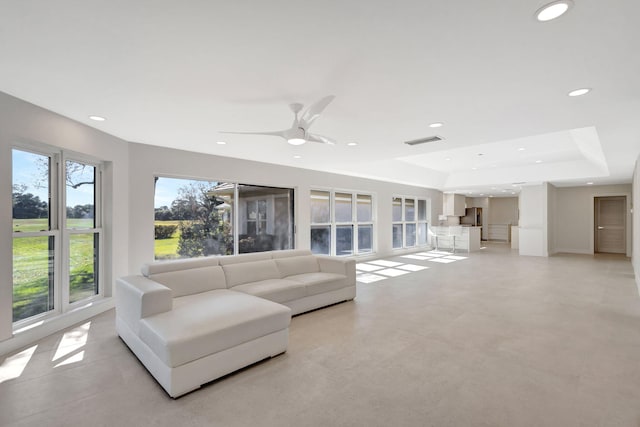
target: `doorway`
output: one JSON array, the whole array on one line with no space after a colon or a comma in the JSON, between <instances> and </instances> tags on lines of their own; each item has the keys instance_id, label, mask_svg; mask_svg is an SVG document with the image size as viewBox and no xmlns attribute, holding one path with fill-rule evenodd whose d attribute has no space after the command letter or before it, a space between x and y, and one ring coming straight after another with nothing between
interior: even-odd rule
<instances>
[{"instance_id":1,"label":"doorway","mask_svg":"<svg viewBox=\"0 0 640 427\"><path fill-rule=\"evenodd\" d=\"M608 197L594 197L594 248L596 253L626 253L626 196L612 196Z\"/></svg>"}]
</instances>

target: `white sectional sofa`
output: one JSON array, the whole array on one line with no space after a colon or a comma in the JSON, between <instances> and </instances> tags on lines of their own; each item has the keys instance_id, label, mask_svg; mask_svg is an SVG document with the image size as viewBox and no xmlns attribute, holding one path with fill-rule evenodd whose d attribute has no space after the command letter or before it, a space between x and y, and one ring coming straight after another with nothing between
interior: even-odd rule
<instances>
[{"instance_id":1,"label":"white sectional sofa","mask_svg":"<svg viewBox=\"0 0 640 427\"><path fill-rule=\"evenodd\" d=\"M356 295L355 262L344 258L316 256L305 250L286 250L229 256L211 257L151 263L142 266L142 275L123 277L116 281L116 330L119 335L171 397L176 397L198 388L204 384L243 367L286 351L288 343L288 329L291 316L335 303L354 299Z\"/></svg>"}]
</instances>

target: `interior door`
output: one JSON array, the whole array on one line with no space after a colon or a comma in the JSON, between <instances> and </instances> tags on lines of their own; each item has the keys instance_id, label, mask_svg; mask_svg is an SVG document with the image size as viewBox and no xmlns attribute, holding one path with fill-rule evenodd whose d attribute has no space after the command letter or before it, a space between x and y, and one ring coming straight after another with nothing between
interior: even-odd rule
<instances>
[{"instance_id":1,"label":"interior door","mask_svg":"<svg viewBox=\"0 0 640 427\"><path fill-rule=\"evenodd\" d=\"M595 252L616 253L626 253L626 196L617 196L615 197L596 197L594 201L595 237Z\"/></svg>"}]
</instances>

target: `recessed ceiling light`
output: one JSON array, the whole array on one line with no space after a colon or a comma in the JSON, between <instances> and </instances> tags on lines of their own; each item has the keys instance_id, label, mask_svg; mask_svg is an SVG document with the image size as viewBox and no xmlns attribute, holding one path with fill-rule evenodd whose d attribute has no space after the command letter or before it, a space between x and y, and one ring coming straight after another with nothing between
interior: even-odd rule
<instances>
[{"instance_id":1,"label":"recessed ceiling light","mask_svg":"<svg viewBox=\"0 0 640 427\"><path fill-rule=\"evenodd\" d=\"M299 155L298 155L294 155L293 158L295 159L299 159L303 157Z\"/></svg>"},{"instance_id":2,"label":"recessed ceiling light","mask_svg":"<svg viewBox=\"0 0 640 427\"><path fill-rule=\"evenodd\" d=\"M346 144L349 146L356 146L359 144L356 142L350 142Z\"/></svg>"},{"instance_id":3,"label":"recessed ceiling light","mask_svg":"<svg viewBox=\"0 0 640 427\"><path fill-rule=\"evenodd\" d=\"M561 16L567 12L573 5L573 0L558 0L547 4L538 9L535 14L536 19L541 22L546 22L557 18Z\"/></svg>"},{"instance_id":4,"label":"recessed ceiling light","mask_svg":"<svg viewBox=\"0 0 640 427\"><path fill-rule=\"evenodd\" d=\"M491 187L492 191L493 190L497 189L497 187Z\"/></svg>"},{"instance_id":5,"label":"recessed ceiling light","mask_svg":"<svg viewBox=\"0 0 640 427\"><path fill-rule=\"evenodd\" d=\"M226 142L224 141L217 141L216 143L219 145L226 145Z\"/></svg>"},{"instance_id":6,"label":"recessed ceiling light","mask_svg":"<svg viewBox=\"0 0 640 427\"><path fill-rule=\"evenodd\" d=\"M451 158L447 157L446 159L445 157L445 161L451 161Z\"/></svg>"},{"instance_id":7,"label":"recessed ceiling light","mask_svg":"<svg viewBox=\"0 0 640 427\"><path fill-rule=\"evenodd\" d=\"M591 88L581 88L579 89L575 89L568 93L568 96L573 97L581 96L586 94L590 92L591 90Z\"/></svg>"},{"instance_id":8,"label":"recessed ceiling light","mask_svg":"<svg viewBox=\"0 0 640 427\"><path fill-rule=\"evenodd\" d=\"M589 185L593 185L595 183L591 182L588 182L585 184Z\"/></svg>"},{"instance_id":9,"label":"recessed ceiling light","mask_svg":"<svg viewBox=\"0 0 640 427\"><path fill-rule=\"evenodd\" d=\"M96 121L104 121L107 120L103 117L94 115L90 115L89 118L90 119Z\"/></svg>"},{"instance_id":10,"label":"recessed ceiling light","mask_svg":"<svg viewBox=\"0 0 640 427\"><path fill-rule=\"evenodd\" d=\"M474 170L477 170L477 167L473 167L470 169Z\"/></svg>"},{"instance_id":11,"label":"recessed ceiling light","mask_svg":"<svg viewBox=\"0 0 640 427\"><path fill-rule=\"evenodd\" d=\"M480 196L484 196L484 193L480 193Z\"/></svg>"},{"instance_id":12,"label":"recessed ceiling light","mask_svg":"<svg viewBox=\"0 0 640 427\"><path fill-rule=\"evenodd\" d=\"M516 194L516 192L511 192L511 194Z\"/></svg>"},{"instance_id":13,"label":"recessed ceiling light","mask_svg":"<svg viewBox=\"0 0 640 427\"><path fill-rule=\"evenodd\" d=\"M429 127L434 128L438 128L443 126L443 123L441 122L436 122L429 124Z\"/></svg>"},{"instance_id":14,"label":"recessed ceiling light","mask_svg":"<svg viewBox=\"0 0 640 427\"><path fill-rule=\"evenodd\" d=\"M525 151L525 148L524 147L520 147L519 149L518 147L518 151Z\"/></svg>"},{"instance_id":15,"label":"recessed ceiling light","mask_svg":"<svg viewBox=\"0 0 640 427\"><path fill-rule=\"evenodd\" d=\"M542 163L542 160L536 160L535 163Z\"/></svg>"}]
</instances>

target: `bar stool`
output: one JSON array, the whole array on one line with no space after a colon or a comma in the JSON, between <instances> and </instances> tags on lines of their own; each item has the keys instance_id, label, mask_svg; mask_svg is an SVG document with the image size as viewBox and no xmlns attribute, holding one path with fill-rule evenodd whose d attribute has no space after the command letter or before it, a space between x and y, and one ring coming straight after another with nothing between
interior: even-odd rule
<instances>
[{"instance_id":1,"label":"bar stool","mask_svg":"<svg viewBox=\"0 0 640 427\"><path fill-rule=\"evenodd\" d=\"M462 238L462 227L460 226L450 226L448 230L449 232L448 238L452 240L452 253L456 254L456 237Z\"/></svg>"}]
</instances>

